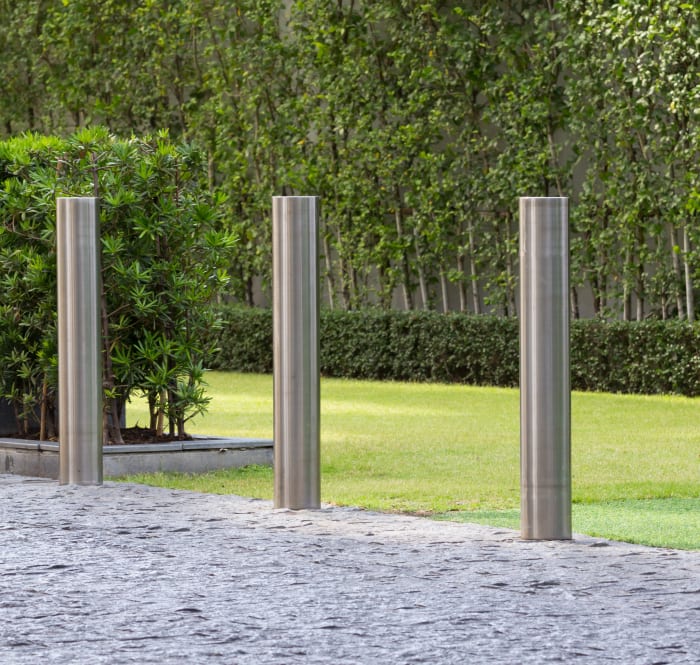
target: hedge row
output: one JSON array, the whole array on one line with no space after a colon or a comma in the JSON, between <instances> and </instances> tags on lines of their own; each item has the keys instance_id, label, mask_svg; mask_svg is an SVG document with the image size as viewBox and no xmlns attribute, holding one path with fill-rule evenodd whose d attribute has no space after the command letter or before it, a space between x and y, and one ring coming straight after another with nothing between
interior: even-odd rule
<instances>
[{"instance_id":1,"label":"hedge row","mask_svg":"<svg viewBox=\"0 0 700 665\"><path fill-rule=\"evenodd\" d=\"M388 380L451 382L509 387L517 386L519 378L519 343L518 320L511 318L450 314L367 310L363 311L322 311L320 326L320 367L323 376ZM680 321L606 322L598 320L574 320L571 326L571 381L573 390L652 394L671 393L695 396L700 394L700 326ZM234 307L224 307L222 311L223 325L217 334L220 350L213 365L216 369L268 373L272 371L272 310Z\"/></svg>"}]
</instances>

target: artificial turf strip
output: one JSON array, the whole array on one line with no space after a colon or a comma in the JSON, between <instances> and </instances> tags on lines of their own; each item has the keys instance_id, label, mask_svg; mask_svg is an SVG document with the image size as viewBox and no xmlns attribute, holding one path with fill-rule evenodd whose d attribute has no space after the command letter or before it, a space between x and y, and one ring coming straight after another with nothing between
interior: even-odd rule
<instances>
[{"instance_id":1,"label":"artificial turf strip","mask_svg":"<svg viewBox=\"0 0 700 665\"><path fill-rule=\"evenodd\" d=\"M585 504L573 504L572 509L572 524L574 532L610 539L658 547L692 550L700 550L700 499L659 499L625 500ZM435 519L476 523L519 530L520 511L515 509L496 511L458 511L433 515Z\"/></svg>"}]
</instances>

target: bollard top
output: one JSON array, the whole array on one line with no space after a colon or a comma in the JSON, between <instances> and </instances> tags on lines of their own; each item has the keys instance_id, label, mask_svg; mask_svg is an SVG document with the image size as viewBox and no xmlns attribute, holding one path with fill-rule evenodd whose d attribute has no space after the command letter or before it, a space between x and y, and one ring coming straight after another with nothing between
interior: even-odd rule
<instances>
[{"instance_id":1,"label":"bollard top","mask_svg":"<svg viewBox=\"0 0 700 665\"><path fill-rule=\"evenodd\" d=\"M567 196L560 197L560 196L553 197L541 196L522 196L518 199L522 201L533 200L542 200L547 201L545 200L558 201L568 201L569 197Z\"/></svg>"}]
</instances>

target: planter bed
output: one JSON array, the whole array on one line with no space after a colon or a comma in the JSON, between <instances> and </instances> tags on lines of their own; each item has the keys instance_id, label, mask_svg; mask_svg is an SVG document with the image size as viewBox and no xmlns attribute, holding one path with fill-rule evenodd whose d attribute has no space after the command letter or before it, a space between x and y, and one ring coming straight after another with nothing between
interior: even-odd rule
<instances>
[{"instance_id":1,"label":"planter bed","mask_svg":"<svg viewBox=\"0 0 700 665\"><path fill-rule=\"evenodd\" d=\"M236 468L251 465L272 465L273 445L272 440L241 438L219 438L195 436L191 440L162 443L131 444L121 446L113 445L103 446L103 472L105 477L162 471L171 471L195 473L225 468ZM35 441L4 437L0 437L0 473L4 473L58 479L59 471L58 443L47 441Z\"/></svg>"}]
</instances>

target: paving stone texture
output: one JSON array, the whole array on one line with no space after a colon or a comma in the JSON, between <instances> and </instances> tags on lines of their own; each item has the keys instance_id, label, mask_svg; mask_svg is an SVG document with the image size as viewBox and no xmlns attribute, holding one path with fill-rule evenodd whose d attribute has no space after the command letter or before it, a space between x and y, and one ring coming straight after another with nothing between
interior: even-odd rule
<instances>
[{"instance_id":1,"label":"paving stone texture","mask_svg":"<svg viewBox=\"0 0 700 665\"><path fill-rule=\"evenodd\" d=\"M623 663L627 664L700 663L700 553L655 549L580 537L571 542L524 542L512 531L341 508L294 512L273 510L269 502L112 483L99 487L59 486L55 481L0 475L0 661L3 665L49 663L179 663L196 664L339 663Z\"/></svg>"}]
</instances>

